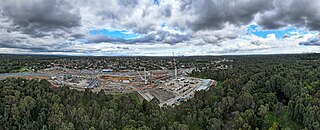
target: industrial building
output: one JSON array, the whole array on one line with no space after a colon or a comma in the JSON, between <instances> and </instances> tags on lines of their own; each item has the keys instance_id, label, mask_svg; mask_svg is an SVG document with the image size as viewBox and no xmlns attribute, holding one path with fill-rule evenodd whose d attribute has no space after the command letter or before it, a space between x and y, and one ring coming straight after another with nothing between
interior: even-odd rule
<instances>
[{"instance_id":1,"label":"industrial building","mask_svg":"<svg viewBox=\"0 0 320 130\"><path fill-rule=\"evenodd\" d=\"M91 81L90 82L87 88L93 89L97 87L98 87L99 80L98 79L94 79Z\"/></svg>"},{"instance_id":2,"label":"industrial building","mask_svg":"<svg viewBox=\"0 0 320 130\"><path fill-rule=\"evenodd\" d=\"M208 87L212 84L212 80L210 79L207 79L203 80L203 81L202 85L197 88L196 91L206 90L210 88Z\"/></svg>"}]
</instances>

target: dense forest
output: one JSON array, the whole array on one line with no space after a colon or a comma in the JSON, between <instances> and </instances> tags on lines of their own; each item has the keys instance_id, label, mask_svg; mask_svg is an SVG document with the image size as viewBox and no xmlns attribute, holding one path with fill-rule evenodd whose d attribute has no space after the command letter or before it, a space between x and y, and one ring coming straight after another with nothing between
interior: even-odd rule
<instances>
[{"instance_id":1,"label":"dense forest","mask_svg":"<svg viewBox=\"0 0 320 130\"><path fill-rule=\"evenodd\" d=\"M59 56L51 56L33 55L14 55L4 54L0 54L0 73L7 73L22 72L26 72L35 71L46 68L46 66L50 64L54 59L58 59L63 57Z\"/></svg>"},{"instance_id":2,"label":"dense forest","mask_svg":"<svg viewBox=\"0 0 320 130\"><path fill-rule=\"evenodd\" d=\"M302 129L315 130L320 130L320 54L305 54L303 55L276 55L254 56L233 56L225 57L234 61L226 64L234 66L232 68L224 69L210 69L192 72L189 76L214 79L218 81L218 85L210 87L209 91L201 91L196 93L194 98L178 106L173 107L165 106L160 108L157 104L156 99L149 102L140 98L137 94L119 95L106 95L103 91L97 94L93 93L89 90L82 92L74 90L70 90L67 86L59 88L50 88L50 83L44 80L6 79L0 81L0 130L19 129L59 129L72 130L101 129L146 130L150 129L161 130L185 130L189 129L193 130L204 129L212 130L227 129L237 129L248 130L261 129L278 130L282 129L287 130L298 130Z\"/></svg>"}]
</instances>

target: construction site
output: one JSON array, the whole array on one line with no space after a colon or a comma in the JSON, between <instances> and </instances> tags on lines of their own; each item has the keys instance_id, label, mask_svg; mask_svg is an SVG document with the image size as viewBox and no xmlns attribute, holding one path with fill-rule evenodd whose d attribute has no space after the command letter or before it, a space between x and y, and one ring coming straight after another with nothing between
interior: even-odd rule
<instances>
[{"instance_id":1,"label":"construction site","mask_svg":"<svg viewBox=\"0 0 320 130\"><path fill-rule=\"evenodd\" d=\"M158 99L160 102L159 106L167 105L172 106L177 105L192 98L195 92L202 90L207 90L210 86L215 85L215 81L208 79L201 79L189 77L186 75L193 70L192 68L186 69L177 69L174 58L174 70L148 70L147 68L141 67L140 70L130 70L117 72L113 72L112 69L92 70L80 70L68 69L64 67L53 67L41 70L37 72L16 73L0 74L0 79L11 78L41 79L46 79L51 83L53 88L57 88L63 86L68 86L72 89L75 89L79 91L84 91L85 89L89 89L93 92L98 92L102 91L108 94L123 94L136 92L144 98L145 100L150 101L154 98Z\"/></svg>"}]
</instances>

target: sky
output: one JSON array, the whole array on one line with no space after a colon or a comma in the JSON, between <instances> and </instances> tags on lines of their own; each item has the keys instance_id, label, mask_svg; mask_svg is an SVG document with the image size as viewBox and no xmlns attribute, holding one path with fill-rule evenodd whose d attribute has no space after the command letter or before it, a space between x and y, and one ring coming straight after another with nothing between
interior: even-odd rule
<instances>
[{"instance_id":1,"label":"sky","mask_svg":"<svg viewBox=\"0 0 320 130\"><path fill-rule=\"evenodd\" d=\"M0 0L0 53L13 54L32 54L108 56L171 56L173 51L176 55L184 56L201 55L236 55L259 54L320 53L320 0L314 0Z\"/></svg>"}]
</instances>

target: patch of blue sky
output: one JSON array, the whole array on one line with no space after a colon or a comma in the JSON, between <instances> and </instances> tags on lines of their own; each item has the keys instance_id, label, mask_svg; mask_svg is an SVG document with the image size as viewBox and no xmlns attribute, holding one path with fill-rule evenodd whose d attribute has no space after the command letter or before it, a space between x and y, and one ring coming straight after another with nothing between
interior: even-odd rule
<instances>
[{"instance_id":1,"label":"patch of blue sky","mask_svg":"<svg viewBox=\"0 0 320 130\"><path fill-rule=\"evenodd\" d=\"M302 34L306 34L310 33L310 32L296 28L297 27L290 26L282 29L274 30L267 30L259 29L259 26L255 25L251 25L247 27L247 34L250 35L255 35L260 37L265 38L270 34L275 34L275 35L277 39L281 39L285 36L292 36Z\"/></svg>"},{"instance_id":2,"label":"patch of blue sky","mask_svg":"<svg viewBox=\"0 0 320 130\"><path fill-rule=\"evenodd\" d=\"M172 29L176 31L181 31L179 27L173 27Z\"/></svg>"},{"instance_id":3,"label":"patch of blue sky","mask_svg":"<svg viewBox=\"0 0 320 130\"><path fill-rule=\"evenodd\" d=\"M161 26L162 27L166 27L167 26L166 23L162 23Z\"/></svg>"},{"instance_id":4,"label":"patch of blue sky","mask_svg":"<svg viewBox=\"0 0 320 130\"><path fill-rule=\"evenodd\" d=\"M159 5L160 3L160 1L158 0L154 0L153 4L155 5Z\"/></svg>"},{"instance_id":5,"label":"patch of blue sky","mask_svg":"<svg viewBox=\"0 0 320 130\"><path fill-rule=\"evenodd\" d=\"M123 39L128 40L137 38L141 35L133 33L126 30L118 30L102 29L97 29L95 30L90 30L89 34L90 33L92 35L97 35L110 36L108 37Z\"/></svg>"}]
</instances>

